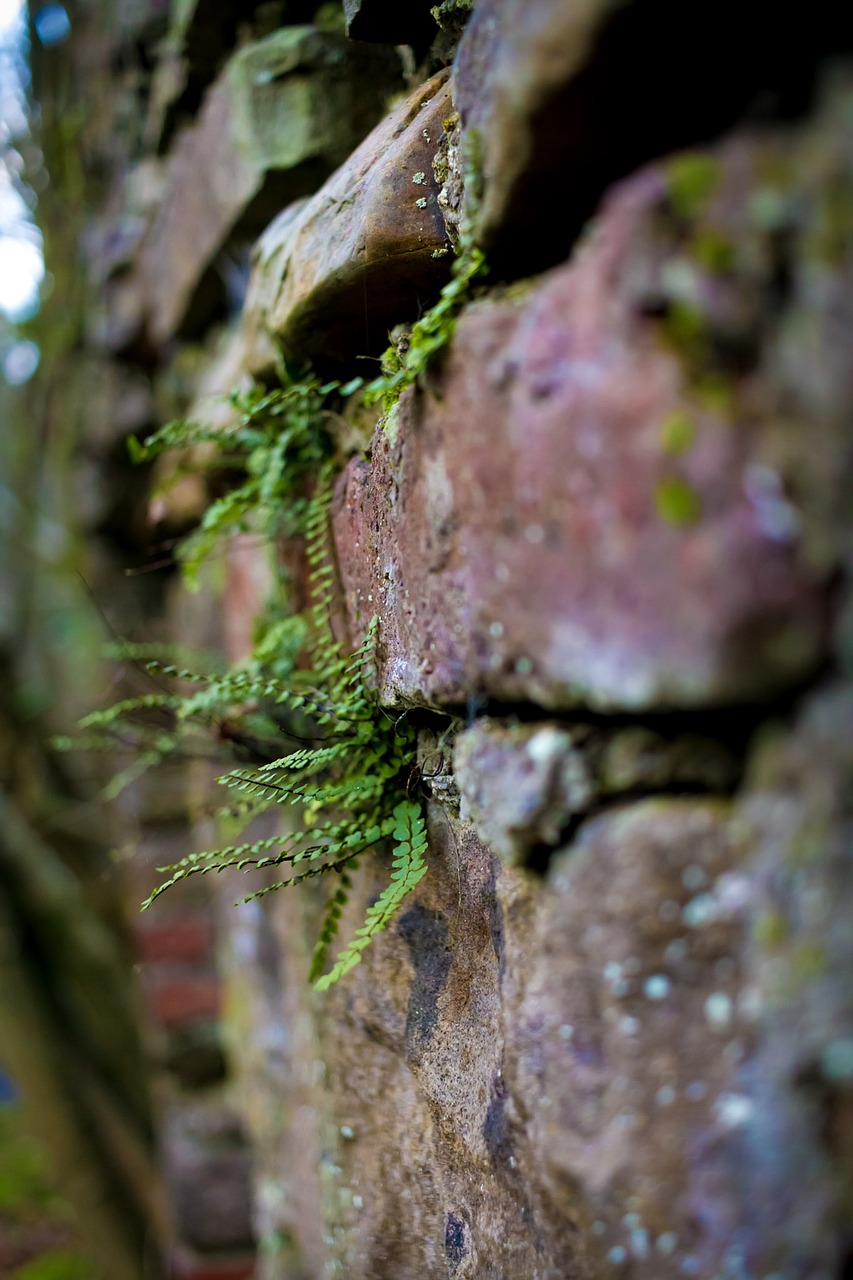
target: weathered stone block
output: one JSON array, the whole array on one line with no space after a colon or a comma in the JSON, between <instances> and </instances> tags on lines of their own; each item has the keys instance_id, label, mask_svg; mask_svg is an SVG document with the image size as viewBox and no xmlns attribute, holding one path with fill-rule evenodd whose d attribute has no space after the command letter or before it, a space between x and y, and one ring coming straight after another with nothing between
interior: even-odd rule
<instances>
[{"instance_id":1,"label":"weathered stone block","mask_svg":"<svg viewBox=\"0 0 853 1280\"><path fill-rule=\"evenodd\" d=\"M507 725L491 717L478 720L457 735L453 751L453 766L459 793L461 819L472 824L482 842L511 863L525 863L559 842L565 830L600 805L619 796L682 791L723 794L730 790L739 776L738 758L720 742L700 734L662 733L643 725L609 727L599 724L540 722ZM441 759L440 752L434 750L428 755Z\"/></svg>"},{"instance_id":2,"label":"weathered stone block","mask_svg":"<svg viewBox=\"0 0 853 1280\"><path fill-rule=\"evenodd\" d=\"M237 52L207 95L197 123L179 137L170 160L167 194L142 251L139 270L142 287L147 291L153 337L161 342L180 328L200 327L226 295L227 262L217 276L214 263L234 236L250 241L283 206L313 190L365 134L382 112L386 98L399 84L399 62L394 52L352 44L345 39L307 27L285 28Z\"/></svg>"},{"instance_id":3,"label":"weathered stone block","mask_svg":"<svg viewBox=\"0 0 853 1280\"><path fill-rule=\"evenodd\" d=\"M431 164L443 132L442 122L452 111L446 74L441 72L402 101L307 203L285 210L259 241L245 311L250 368L262 373L279 347L292 356L315 359L325 367L347 365L363 371L356 358L384 350L391 325L416 316L419 307L431 303L446 280L451 258Z\"/></svg>"},{"instance_id":4,"label":"weathered stone block","mask_svg":"<svg viewBox=\"0 0 853 1280\"><path fill-rule=\"evenodd\" d=\"M570 264L500 299L474 304L461 319L444 368L405 396L376 431L371 461L353 460L336 492L335 537L354 638L377 613L382 623L381 695L384 699L463 704L475 692L498 700L607 709L672 708L760 700L804 679L824 659L831 580L843 556L844 500L851 469L848 433L852 404L851 225L829 213L851 170L842 110L804 133L733 141L713 155L686 155L642 172L614 192Z\"/></svg>"},{"instance_id":5,"label":"weathered stone block","mask_svg":"<svg viewBox=\"0 0 853 1280\"><path fill-rule=\"evenodd\" d=\"M793 12L783 18L767 0L752 6L748 23L735 0L723 0L697 40L693 14L673 0L632 0L479 0L457 51L453 72L454 96L467 135L476 133L484 180L484 197L476 215L476 232L495 264L517 276L560 262L609 184L666 151L709 140L740 118L748 108L762 118L803 110L820 59L852 44L849 19L832 0L818 0L805 23Z\"/></svg>"},{"instance_id":6,"label":"weathered stone block","mask_svg":"<svg viewBox=\"0 0 853 1280\"><path fill-rule=\"evenodd\" d=\"M152 81L145 135L147 146L165 152L180 121L195 115L204 92L236 45L246 40L249 32L257 38L278 27L307 23L318 5L316 0L183 0L173 4L167 38L162 42Z\"/></svg>"}]
</instances>

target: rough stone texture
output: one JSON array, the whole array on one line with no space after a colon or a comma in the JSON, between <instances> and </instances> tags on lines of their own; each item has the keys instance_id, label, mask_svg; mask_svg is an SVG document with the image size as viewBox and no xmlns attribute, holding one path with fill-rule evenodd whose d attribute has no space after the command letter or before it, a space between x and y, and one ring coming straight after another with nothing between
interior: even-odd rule
<instances>
[{"instance_id":1,"label":"rough stone texture","mask_svg":"<svg viewBox=\"0 0 853 1280\"><path fill-rule=\"evenodd\" d=\"M632 0L479 0L457 51L454 66L454 97L472 148L480 157L486 190L474 220L479 239L490 248L492 258L517 276L560 262L608 185L643 163L670 150L713 138L749 110L760 118L801 110L822 52L851 46L851 23L831 0L819 0L803 23L793 11L784 17L766 0L752 7L748 24L735 0L722 0L697 41L693 14L674 0Z\"/></svg>"},{"instance_id":2,"label":"rough stone texture","mask_svg":"<svg viewBox=\"0 0 853 1280\"><path fill-rule=\"evenodd\" d=\"M387 344L389 327L402 320L415 318L419 307L432 301L446 280L451 257L444 222L439 210L432 162L443 133L443 120L452 112L447 75L441 72L400 102L307 203L285 209L258 242L244 315L250 369L265 373L279 348L292 357L312 358L324 366L351 366L364 373L357 357L380 352Z\"/></svg>"},{"instance_id":3,"label":"rough stone texture","mask_svg":"<svg viewBox=\"0 0 853 1280\"><path fill-rule=\"evenodd\" d=\"M843 495L851 475L851 221L833 212L852 171L844 93L816 129L734 140L709 156L687 154L639 173L610 196L587 238L567 265L501 299L474 304L460 321L445 367L421 390L410 391L376 431L371 460L353 459L338 489L334 535L355 639L378 613L385 647L379 678L383 698L463 704L473 693L505 701L624 710L719 704L764 698L807 677L823 659L831 581L842 555Z\"/></svg>"},{"instance_id":4,"label":"rough stone texture","mask_svg":"<svg viewBox=\"0 0 853 1280\"><path fill-rule=\"evenodd\" d=\"M315 1176L317 1143L325 1195L298 1227L303 1236L313 1220L340 1272L356 1280L415 1280L424 1275L655 1280L726 1275L832 1278L842 1253L851 1151L846 1119L853 1068L850 936L844 904L851 890L846 779L853 760L850 693L832 690L806 707L793 734L774 734L759 745L743 795L735 800L665 797L621 804L582 825L571 844L553 854L545 880L502 865L449 810L431 805L430 873L392 928L366 954L361 966L313 1012L326 1066L312 1075L311 1005L297 985L315 909L293 895L243 912L229 978L241 1015L238 1053L254 1085L251 1106L263 1186L271 1178L292 1221L291 1187ZM270 1131L257 1095L264 1079L286 1107L287 1124ZM382 883L375 867L360 871L350 927ZM249 988L246 967L265 976L263 994ZM294 1143L292 1124L309 1125ZM266 1043L264 1071L255 1056Z\"/></svg>"},{"instance_id":5,"label":"rough stone texture","mask_svg":"<svg viewBox=\"0 0 853 1280\"><path fill-rule=\"evenodd\" d=\"M72 577L78 562L50 522L69 506L115 564L104 595L121 631L247 659L272 578L284 567L295 608L305 604L306 574L300 543L270 548L247 533L214 550L197 596L135 568L142 548L159 560L205 499L204 457L191 457L189 486L152 527L139 517L162 473L129 483L117 462L124 434L185 413L225 424L250 368L276 386L292 356L362 372L390 330L432 303L448 269L436 185L451 223L459 214L464 145L480 129L491 272L451 344L377 431L371 457L354 461L339 489L334 526L345 589L333 614L355 642L374 611L382 616L380 693L419 730L417 756L399 778L401 795L425 798L430 872L350 976L320 999L305 979L326 883L232 906L266 877L196 877L177 884L134 931L175 1231L150 1218L171 1276L185 1280L248 1275L253 1237L261 1280L848 1280L853 1209L850 778L853 769L849 512L851 389L851 98L842 75L818 118L805 91L829 31L821 3L792 26L775 10L755 39L730 0L701 20L673 1L560 5L482 0L453 72L465 127L455 127L444 81L417 88L350 159L340 101L376 102L363 50L314 32L309 48L350 50L336 66L252 87L279 99L304 87L311 129L342 146L316 163L342 167L314 197L305 172L254 168L263 198L246 193L228 130L192 170L190 139L203 139L225 92L290 6L184 3L187 75L156 129L169 158L145 156L142 106L154 28L123 25L120 46L78 5L67 47L93 37L76 76L122 75L122 106L103 95L79 139L79 161L102 209L81 231L63 49L46 53L59 119L50 172L71 177L40 192L60 299L88 286L115 303L83 324L65 316L46 394L34 393L9 457L14 492L34 523L3 540L2 575L16 616L51 619L52 658L77 702L86 679L61 608L51 613L30 549ZM126 794L121 857L101 862L92 897L123 873L131 921L165 865L218 841L211 820L228 723L198 737L204 758ZM6 732L7 771L41 823L71 822L77 859L92 858L88 806L69 819L31 803L50 769L30 767L33 724L21 713ZM246 314L191 348L180 336L214 316L203 295L226 244L235 311L243 295L250 238L275 213L259 247ZM138 239L163 198L176 210L181 165L193 282L174 273L167 251L139 262ZM388 849L362 859L341 928L356 929L390 873ZM142 331L139 279L173 274L176 327ZM782 90L710 151L660 159L661 148L722 129L755 91ZM34 670L29 620L20 641L8 640L6 695ZM608 194L586 238L575 232L612 178L651 157L657 161ZM354 398L333 428L342 451L363 447ZM242 45L230 70L190 46L206 37ZM47 961L63 939L29 908L28 932ZM211 82L200 121L176 142L169 131ZM59 452L87 461L79 486L57 482ZM466 5L446 0L434 14L451 42ZM266 156L293 140L259 111ZM537 261L563 264L546 277L502 285ZM128 1039L118 1020L105 1039L124 1053ZM225 217L210 190L244 203ZM41 855L31 842L19 870L30 875ZM162 0L120 0L141 16ZM91 265L87 278L72 256L82 241ZM273 834L274 814L251 834Z\"/></svg>"},{"instance_id":6,"label":"rough stone texture","mask_svg":"<svg viewBox=\"0 0 853 1280\"><path fill-rule=\"evenodd\" d=\"M394 52L350 45L345 39L307 27L285 28L237 53L207 95L198 122L182 134L171 153L165 202L151 229L141 256L139 276L150 307L152 335L160 342L182 325L196 329L228 292L230 271L233 288L242 296L240 259L220 262L217 277L210 274L227 243L237 235L249 244L279 208L314 189L381 115L385 98L399 85L399 62Z\"/></svg>"},{"instance_id":7,"label":"rough stone texture","mask_svg":"<svg viewBox=\"0 0 853 1280\"><path fill-rule=\"evenodd\" d=\"M603 801L615 796L687 790L720 794L730 790L739 777L737 757L720 742L697 734L668 736L644 726L610 729L588 724L562 725L558 722L505 725L491 717L480 720L457 736L453 752L453 770L460 794L462 819L471 822L481 840L510 863L525 863L539 849L556 845L567 827ZM431 779L433 766L442 762L440 746L424 752L424 776Z\"/></svg>"}]
</instances>

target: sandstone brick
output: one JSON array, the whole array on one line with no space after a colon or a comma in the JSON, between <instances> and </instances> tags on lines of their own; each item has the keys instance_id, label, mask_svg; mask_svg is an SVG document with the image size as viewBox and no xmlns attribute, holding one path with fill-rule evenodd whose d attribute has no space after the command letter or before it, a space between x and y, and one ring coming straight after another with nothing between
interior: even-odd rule
<instances>
[{"instance_id":1,"label":"sandstone brick","mask_svg":"<svg viewBox=\"0 0 853 1280\"><path fill-rule=\"evenodd\" d=\"M848 301L853 258L848 228L826 243L827 211L850 166L842 115L829 112L815 128L731 142L715 153L686 155L643 171L614 191L571 262L505 297L476 304L462 317L444 367L411 392L376 430L371 460L354 459L338 487L334 520L336 544L354 639L377 613L382 625L381 695L385 700L463 704L474 693L499 700L606 709L672 708L759 700L805 679L824 658L832 576L842 559L844 492L851 468L847 431L853 398L848 352L853 324Z\"/></svg>"},{"instance_id":2,"label":"sandstone brick","mask_svg":"<svg viewBox=\"0 0 853 1280\"><path fill-rule=\"evenodd\" d=\"M450 254L443 218L439 210L432 161L443 134L443 120L453 111L445 72L435 76L398 104L311 199L299 208L286 209L258 242L245 313L249 367L257 374L269 369L273 353L282 348L286 355L314 359L323 367L349 366L364 372L356 358L383 351L391 325L415 317L419 307L431 303L448 277Z\"/></svg>"},{"instance_id":3,"label":"sandstone brick","mask_svg":"<svg viewBox=\"0 0 853 1280\"><path fill-rule=\"evenodd\" d=\"M238 262L214 264L226 246L249 242L281 207L313 190L381 115L385 97L399 84L399 62L394 52L349 44L345 39L307 27L285 28L238 51L208 93L197 122L179 136L170 158L166 196L140 256L139 279L148 299L153 337L161 342L180 328L200 328L216 308L224 305L228 270L240 272Z\"/></svg>"},{"instance_id":4,"label":"sandstone brick","mask_svg":"<svg viewBox=\"0 0 853 1280\"><path fill-rule=\"evenodd\" d=\"M495 263L517 276L560 262L609 184L666 151L711 139L751 110L762 116L795 112L806 102L815 70L827 51L851 45L848 17L830 0L818 0L805 23L792 11L784 18L765 0L751 7L749 23L734 0L719 4L698 41L693 13L677 4L599 0L479 0L453 61L454 98L467 135L475 134L485 182L483 201L476 213L476 232Z\"/></svg>"}]
</instances>

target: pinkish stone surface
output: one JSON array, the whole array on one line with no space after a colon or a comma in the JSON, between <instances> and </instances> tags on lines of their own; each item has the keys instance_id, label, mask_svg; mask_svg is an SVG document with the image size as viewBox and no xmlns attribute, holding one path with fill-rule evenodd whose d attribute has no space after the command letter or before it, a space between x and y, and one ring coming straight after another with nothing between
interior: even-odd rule
<instances>
[{"instance_id":1,"label":"pinkish stone surface","mask_svg":"<svg viewBox=\"0 0 853 1280\"><path fill-rule=\"evenodd\" d=\"M850 474L849 422L853 404L850 226L828 230L834 190L851 175L841 111L815 131L732 141L715 154L682 156L642 172L613 192L571 262L512 294L473 305L462 318L443 368L403 397L375 434L371 460L353 460L336 492L335 537L354 638L379 614L384 648L379 680L383 699L462 704L472 696L609 710L665 709L763 699L806 678L824 658L830 581L842 553L843 496Z\"/></svg>"},{"instance_id":2,"label":"pinkish stone surface","mask_svg":"<svg viewBox=\"0 0 853 1280\"><path fill-rule=\"evenodd\" d=\"M446 72L438 74L399 103L308 202L284 211L258 242L244 320L251 369L259 373L271 367L271 354L283 350L287 356L317 359L324 366L352 365L358 357L383 351L390 328L433 300L448 277L450 254L444 222L437 204L437 187L431 164L443 135L443 120L453 112Z\"/></svg>"}]
</instances>

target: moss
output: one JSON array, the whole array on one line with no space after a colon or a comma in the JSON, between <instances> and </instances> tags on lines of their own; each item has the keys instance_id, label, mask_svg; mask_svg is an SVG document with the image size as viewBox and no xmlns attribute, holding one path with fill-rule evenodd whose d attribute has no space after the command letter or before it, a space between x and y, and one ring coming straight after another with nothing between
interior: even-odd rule
<instances>
[{"instance_id":1,"label":"moss","mask_svg":"<svg viewBox=\"0 0 853 1280\"><path fill-rule=\"evenodd\" d=\"M810 983L823 976L827 969L827 959L826 948L822 942L815 940L807 940L796 946L791 956L791 975L795 983L805 985Z\"/></svg>"},{"instance_id":2,"label":"moss","mask_svg":"<svg viewBox=\"0 0 853 1280\"><path fill-rule=\"evenodd\" d=\"M697 305L682 301L673 301L661 322L661 329L668 342L682 358L686 360L691 367L702 364L706 360L707 341L705 317Z\"/></svg>"},{"instance_id":3,"label":"moss","mask_svg":"<svg viewBox=\"0 0 853 1280\"><path fill-rule=\"evenodd\" d=\"M789 934L789 922L781 912L775 911L766 911L757 917L753 925L752 933L753 939L757 946L763 949L773 949L780 946L787 941Z\"/></svg>"},{"instance_id":4,"label":"moss","mask_svg":"<svg viewBox=\"0 0 853 1280\"><path fill-rule=\"evenodd\" d=\"M817 258L828 266L837 267L853 252L853 175L843 173L825 185L815 221L811 251Z\"/></svg>"},{"instance_id":5,"label":"moss","mask_svg":"<svg viewBox=\"0 0 853 1280\"><path fill-rule=\"evenodd\" d=\"M675 410L665 418L660 427L660 440L662 448L668 453L674 456L679 456L691 448L695 439L695 424L693 418L682 410Z\"/></svg>"},{"instance_id":6,"label":"moss","mask_svg":"<svg viewBox=\"0 0 853 1280\"><path fill-rule=\"evenodd\" d=\"M382 431L392 446L396 443L398 432L399 402L395 401L391 406L382 419Z\"/></svg>"},{"instance_id":7,"label":"moss","mask_svg":"<svg viewBox=\"0 0 853 1280\"><path fill-rule=\"evenodd\" d=\"M9 1280L88 1280L91 1275L90 1263L76 1252L68 1249L57 1249L41 1255L13 1272Z\"/></svg>"},{"instance_id":8,"label":"moss","mask_svg":"<svg viewBox=\"0 0 853 1280\"><path fill-rule=\"evenodd\" d=\"M703 227L697 229L690 242L689 251L692 257L702 268L715 275L726 274L732 270L735 262L735 247L730 238L723 233L712 228Z\"/></svg>"},{"instance_id":9,"label":"moss","mask_svg":"<svg viewBox=\"0 0 853 1280\"><path fill-rule=\"evenodd\" d=\"M732 386L728 378L719 373L709 373L697 379L693 386L692 390L696 399L702 407L710 412L726 417L732 417L734 406L734 394Z\"/></svg>"},{"instance_id":10,"label":"moss","mask_svg":"<svg viewBox=\"0 0 853 1280\"><path fill-rule=\"evenodd\" d=\"M666 166L667 187L670 200L675 211L682 218L692 220L702 213L719 180L719 164L716 159L701 153L690 153L673 158Z\"/></svg>"},{"instance_id":11,"label":"moss","mask_svg":"<svg viewBox=\"0 0 853 1280\"><path fill-rule=\"evenodd\" d=\"M474 0L443 0L440 4L431 8L430 12L440 29L453 40L459 40L474 6Z\"/></svg>"},{"instance_id":12,"label":"moss","mask_svg":"<svg viewBox=\"0 0 853 1280\"><path fill-rule=\"evenodd\" d=\"M655 503L658 514L666 523L679 527L694 524L700 519L702 512L701 498L685 480L676 476L669 476L660 480L655 490Z\"/></svg>"}]
</instances>

